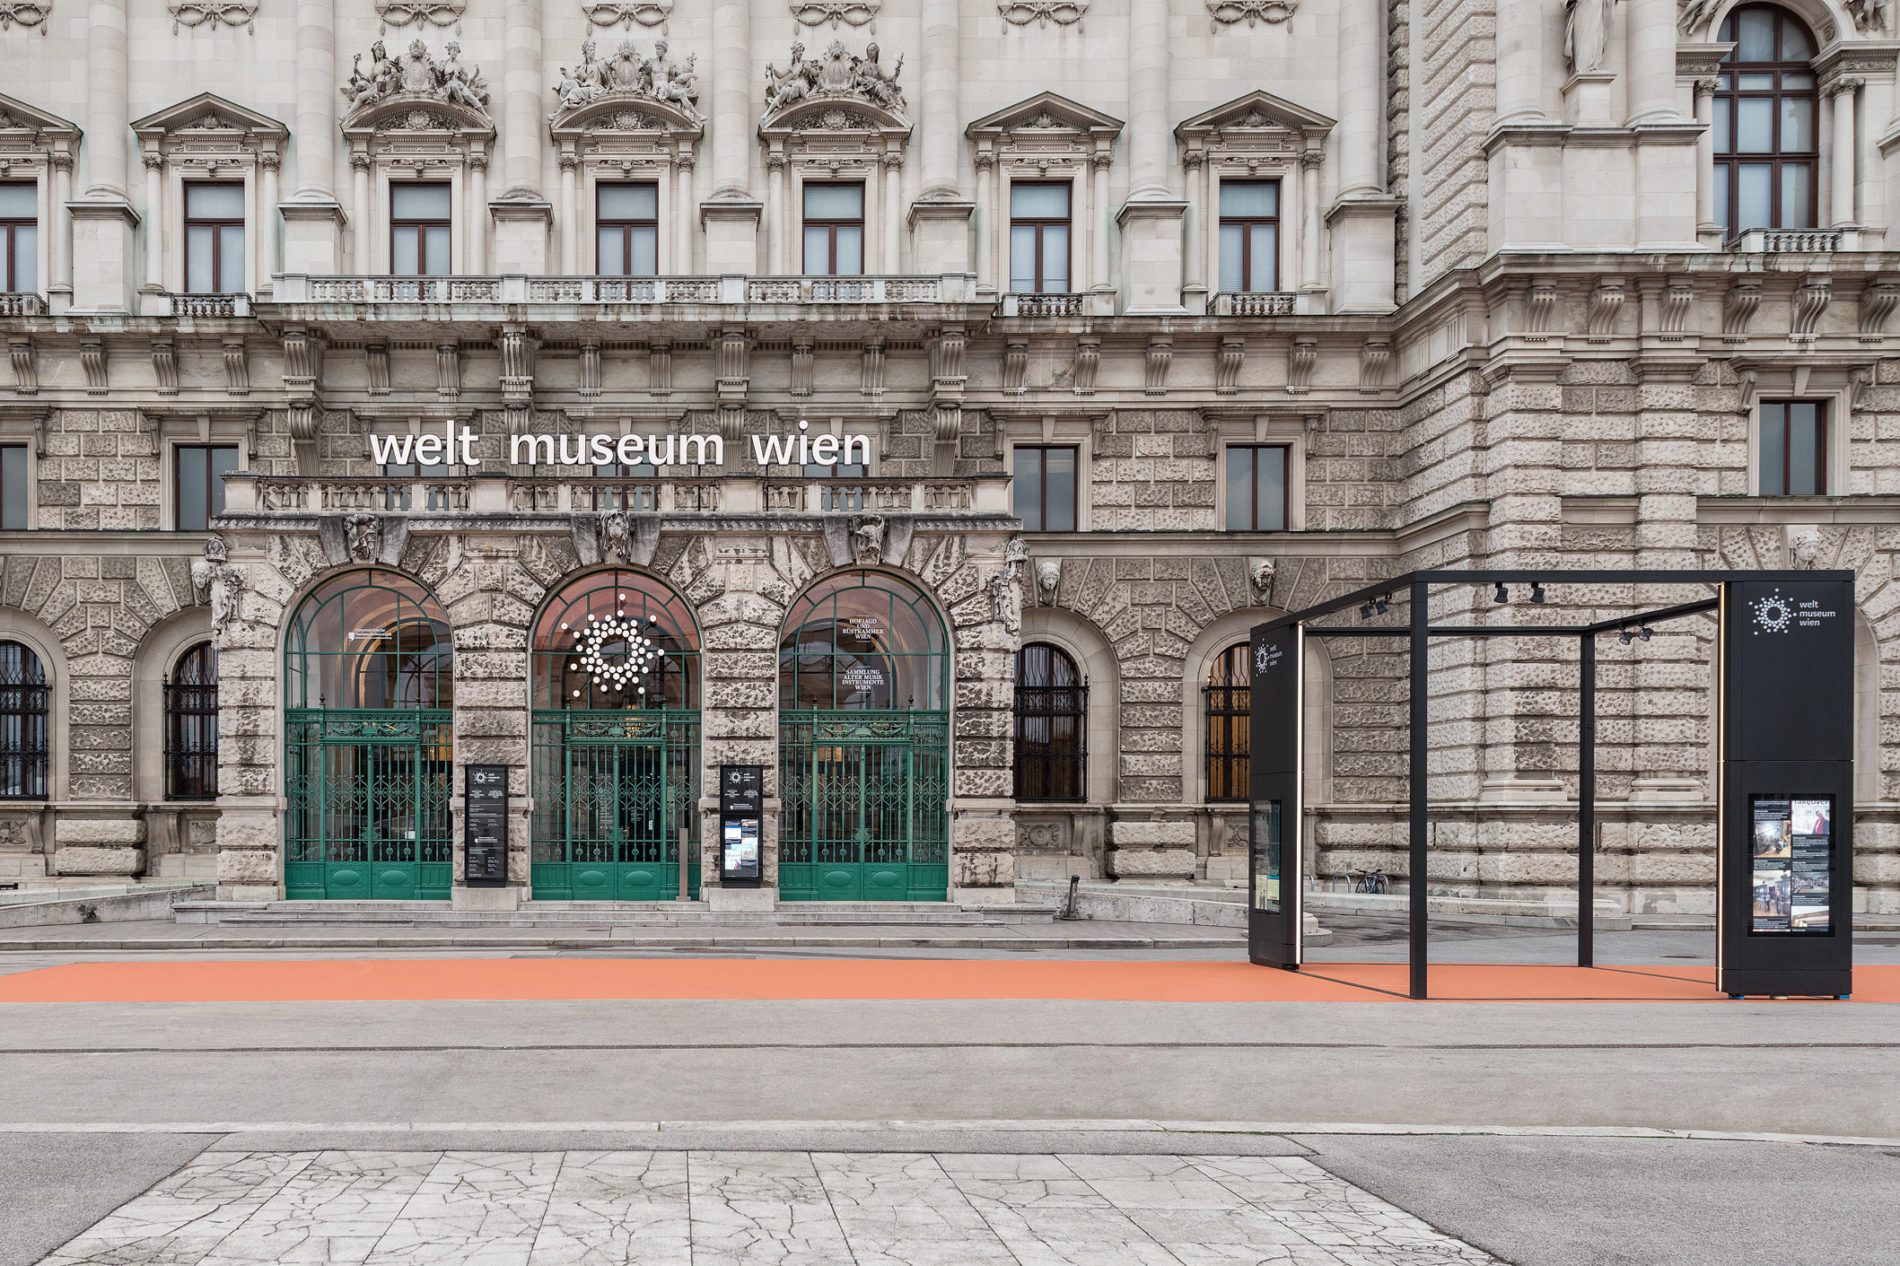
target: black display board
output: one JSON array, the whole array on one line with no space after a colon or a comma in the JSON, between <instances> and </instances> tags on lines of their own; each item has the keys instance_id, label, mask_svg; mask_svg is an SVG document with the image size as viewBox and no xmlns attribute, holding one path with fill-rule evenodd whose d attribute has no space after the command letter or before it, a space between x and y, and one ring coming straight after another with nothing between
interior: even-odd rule
<instances>
[{"instance_id":1,"label":"black display board","mask_svg":"<svg viewBox=\"0 0 1900 1266\"><path fill-rule=\"evenodd\" d=\"M507 883L508 797L508 767L501 765L469 765L465 771L465 884L469 887L501 887Z\"/></svg>"},{"instance_id":2,"label":"black display board","mask_svg":"<svg viewBox=\"0 0 1900 1266\"><path fill-rule=\"evenodd\" d=\"M1297 968L1301 963L1302 877L1301 785L1302 629L1292 626L1271 630L1255 629L1250 646L1251 679L1248 934L1250 961L1263 965Z\"/></svg>"},{"instance_id":3,"label":"black display board","mask_svg":"<svg viewBox=\"0 0 1900 1266\"><path fill-rule=\"evenodd\" d=\"M764 767L756 765L725 765L720 767L720 882L724 887L759 887L762 881L761 825L764 795Z\"/></svg>"},{"instance_id":4,"label":"black display board","mask_svg":"<svg viewBox=\"0 0 1900 1266\"><path fill-rule=\"evenodd\" d=\"M1844 996L1851 991L1852 927L1853 589L1849 573L1832 573L1812 581L1755 581L1730 584L1725 595L1718 913L1718 987L1732 995Z\"/></svg>"}]
</instances>

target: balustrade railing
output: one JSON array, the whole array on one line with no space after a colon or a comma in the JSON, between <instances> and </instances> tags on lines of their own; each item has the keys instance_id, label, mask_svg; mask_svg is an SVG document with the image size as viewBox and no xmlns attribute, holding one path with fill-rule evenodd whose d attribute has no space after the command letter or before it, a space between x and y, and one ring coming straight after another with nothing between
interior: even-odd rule
<instances>
[{"instance_id":1,"label":"balustrade railing","mask_svg":"<svg viewBox=\"0 0 1900 1266\"><path fill-rule=\"evenodd\" d=\"M168 296L171 316L175 318L231 318L251 316L251 295L244 293L173 293Z\"/></svg>"},{"instance_id":2,"label":"balustrade railing","mask_svg":"<svg viewBox=\"0 0 1900 1266\"><path fill-rule=\"evenodd\" d=\"M1213 295L1212 314L1219 316L1256 317L1291 316L1297 313L1299 295L1287 292L1227 292Z\"/></svg>"},{"instance_id":3,"label":"balustrade railing","mask_svg":"<svg viewBox=\"0 0 1900 1266\"><path fill-rule=\"evenodd\" d=\"M282 273L274 278L273 302L279 304L622 304L720 303L725 304L861 304L970 301L974 296L974 275L813 277L750 277L742 275L707 277L553 276L506 275L453 277L327 276Z\"/></svg>"},{"instance_id":4,"label":"balustrade railing","mask_svg":"<svg viewBox=\"0 0 1900 1266\"><path fill-rule=\"evenodd\" d=\"M1739 233L1725 242L1726 249L1736 252L1795 253L1828 253L1857 248L1859 234L1851 230L1785 230L1751 229Z\"/></svg>"},{"instance_id":5,"label":"balustrade railing","mask_svg":"<svg viewBox=\"0 0 1900 1266\"><path fill-rule=\"evenodd\" d=\"M1069 317L1082 315L1085 297L1082 293L1011 293L1002 296L1002 315L1006 317Z\"/></svg>"},{"instance_id":6,"label":"balustrade railing","mask_svg":"<svg viewBox=\"0 0 1900 1266\"><path fill-rule=\"evenodd\" d=\"M38 294L22 292L0 292L0 317L21 317L46 315L48 310L45 299Z\"/></svg>"}]
</instances>

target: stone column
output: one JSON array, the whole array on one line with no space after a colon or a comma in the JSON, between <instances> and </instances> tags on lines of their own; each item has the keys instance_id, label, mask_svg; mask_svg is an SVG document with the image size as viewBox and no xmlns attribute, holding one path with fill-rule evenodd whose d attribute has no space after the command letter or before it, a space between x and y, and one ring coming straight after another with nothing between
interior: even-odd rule
<instances>
[{"instance_id":1,"label":"stone column","mask_svg":"<svg viewBox=\"0 0 1900 1266\"><path fill-rule=\"evenodd\" d=\"M684 148L676 156L674 162L676 193L676 208L673 232L676 257L675 272L680 275L689 275L693 272L694 194L694 175L696 164L696 153L690 148Z\"/></svg>"},{"instance_id":2,"label":"stone column","mask_svg":"<svg viewBox=\"0 0 1900 1266\"><path fill-rule=\"evenodd\" d=\"M1628 0L1626 97L1629 103L1628 122L1674 119L1679 116L1675 101L1677 73L1676 64L1676 43L1678 8L1674 0Z\"/></svg>"},{"instance_id":3,"label":"stone column","mask_svg":"<svg viewBox=\"0 0 1900 1266\"><path fill-rule=\"evenodd\" d=\"M1321 270L1321 237L1323 230L1321 211L1321 170L1323 152L1315 148L1302 151L1300 159L1300 189L1302 198L1301 227L1302 252L1300 289L1317 289L1323 286Z\"/></svg>"},{"instance_id":4,"label":"stone column","mask_svg":"<svg viewBox=\"0 0 1900 1266\"><path fill-rule=\"evenodd\" d=\"M903 155L898 152L888 152L882 156L883 177L883 258L880 270L887 275L901 272L902 176Z\"/></svg>"},{"instance_id":5,"label":"stone column","mask_svg":"<svg viewBox=\"0 0 1900 1266\"><path fill-rule=\"evenodd\" d=\"M1338 138L1339 191L1342 199L1356 194L1375 195L1382 193L1380 144L1381 138L1380 115L1384 105L1382 85L1385 56L1381 0L1342 0L1340 15L1339 56L1339 122L1333 134Z\"/></svg>"},{"instance_id":6,"label":"stone column","mask_svg":"<svg viewBox=\"0 0 1900 1266\"><path fill-rule=\"evenodd\" d=\"M470 155L468 165L468 182L469 186L466 243L464 271L470 274L481 274L487 271L487 244L486 223L488 155L485 151L479 150Z\"/></svg>"},{"instance_id":7,"label":"stone column","mask_svg":"<svg viewBox=\"0 0 1900 1266\"><path fill-rule=\"evenodd\" d=\"M1186 154L1186 188L1188 207L1183 217L1182 232L1185 284L1184 290L1199 293L1204 298L1207 288L1204 275L1206 255L1203 225L1212 224L1214 215L1207 192L1205 153L1197 150ZM1207 235L1212 236L1214 231L1208 230Z\"/></svg>"},{"instance_id":8,"label":"stone column","mask_svg":"<svg viewBox=\"0 0 1900 1266\"><path fill-rule=\"evenodd\" d=\"M979 291L987 290L992 293L1003 289L995 275L992 263L995 213L994 204L994 173L995 159L993 154L980 153L975 157L976 179L976 203L978 219L976 235L976 268Z\"/></svg>"},{"instance_id":9,"label":"stone column","mask_svg":"<svg viewBox=\"0 0 1900 1266\"><path fill-rule=\"evenodd\" d=\"M1833 133L1831 163L1831 226L1849 227L1857 224L1855 202L1856 178L1856 138L1855 134L1856 92L1862 81L1854 78L1842 78L1830 86L1829 95L1832 99Z\"/></svg>"},{"instance_id":10,"label":"stone column","mask_svg":"<svg viewBox=\"0 0 1900 1266\"><path fill-rule=\"evenodd\" d=\"M1130 313L1183 313L1181 220L1187 205L1174 193L1170 155L1168 0L1130 0L1128 64L1130 119L1128 133L1132 192L1116 218L1122 230L1122 275L1125 310ZM1095 279L1098 284L1106 282L1106 271Z\"/></svg>"},{"instance_id":11,"label":"stone column","mask_svg":"<svg viewBox=\"0 0 1900 1266\"><path fill-rule=\"evenodd\" d=\"M257 200L257 219L259 228L254 265L253 289L259 296L268 296L273 290L272 275L278 270L279 248L279 218L277 209L280 193L280 177L281 155L274 148L259 156L259 194Z\"/></svg>"},{"instance_id":12,"label":"stone column","mask_svg":"<svg viewBox=\"0 0 1900 1266\"><path fill-rule=\"evenodd\" d=\"M568 275L578 275L581 271L580 255L581 227L579 199L578 159L576 155L564 152L560 155L562 224L560 230L562 272ZM597 265L588 271L597 271Z\"/></svg>"},{"instance_id":13,"label":"stone column","mask_svg":"<svg viewBox=\"0 0 1900 1266\"><path fill-rule=\"evenodd\" d=\"M1082 278L1073 278L1071 283L1077 290L1092 289L1105 290L1110 287L1110 276L1108 229L1109 217L1108 174L1111 156L1105 149L1091 155L1092 187L1088 217L1090 269L1086 287L1081 284ZM1006 289L1009 266L1008 243L1004 237L1002 257L998 261L999 286ZM1008 210L1005 206L998 216L1005 227L1008 221Z\"/></svg>"},{"instance_id":14,"label":"stone column","mask_svg":"<svg viewBox=\"0 0 1900 1266\"><path fill-rule=\"evenodd\" d=\"M144 237L145 241L144 278L141 290L147 293L158 294L164 291L164 272L163 155L155 149L140 156L144 170Z\"/></svg>"},{"instance_id":15,"label":"stone column","mask_svg":"<svg viewBox=\"0 0 1900 1266\"><path fill-rule=\"evenodd\" d=\"M355 153L350 156L352 175L352 214L354 218L352 269L357 273L366 274L374 271L375 267L371 243L371 162L367 153Z\"/></svg>"},{"instance_id":16,"label":"stone column","mask_svg":"<svg viewBox=\"0 0 1900 1266\"><path fill-rule=\"evenodd\" d=\"M956 0L923 0L921 16L921 76L919 141L922 172L923 199L954 200L959 196L958 166L959 142L959 6Z\"/></svg>"},{"instance_id":17,"label":"stone column","mask_svg":"<svg viewBox=\"0 0 1900 1266\"><path fill-rule=\"evenodd\" d=\"M1714 227L1715 203L1713 160L1714 144L1712 128L1712 100L1718 82L1714 78L1697 79L1693 85L1694 117L1702 129L1697 140L1697 219L1699 235L1708 233Z\"/></svg>"},{"instance_id":18,"label":"stone column","mask_svg":"<svg viewBox=\"0 0 1900 1266\"><path fill-rule=\"evenodd\" d=\"M51 160L52 171L51 212L52 221L51 248L52 283L48 293L63 295L69 300L72 292L73 278L70 223L62 212L73 197L74 156L70 153L55 153Z\"/></svg>"},{"instance_id":19,"label":"stone column","mask_svg":"<svg viewBox=\"0 0 1900 1266\"><path fill-rule=\"evenodd\" d=\"M296 0L296 46L294 123L290 141L294 169L292 197L280 207L284 222L283 270L290 273L336 273L343 267L341 237L344 215L335 191L340 80L337 73L334 34L335 0Z\"/></svg>"},{"instance_id":20,"label":"stone column","mask_svg":"<svg viewBox=\"0 0 1900 1266\"><path fill-rule=\"evenodd\" d=\"M750 40L751 5L745 0L715 0L712 12L713 41L710 131L713 193L700 209L706 235L708 272L750 274L759 268L758 236L761 206L749 189L752 147L756 142L756 125L762 110L761 79L753 73Z\"/></svg>"},{"instance_id":21,"label":"stone column","mask_svg":"<svg viewBox=\"0 0 1900 1266\"><path fill-rule=\"evenodd\" d=\"M134 280L134 235L139 219L128 200L128 69L126 0L92 0L88 8L85 134L82 149L88 188L83 198L70 204L75 260L73 307L83 310L131 310Z\"/></svg>"},{"instance_id":22,"label":"stone column","mask_svg":"<svg viewBox=\"0 0 1900 1266\"><path fill-rule=\"evenodd\" d=\"M543 33L543 0L508 0L504 12L505 32L500 130L503 193L489 208L495 220L493 271L504 273L542 274L548 271L548 240L552 210L540 187L542 152L546 139L545 78L542 61Z\"/></svg>"},{"instance_id":23,"label":"stone column","mask_svg":"<svg viewBox=\"0 0 1900 1266\"><path fill-rule=\"evenodd\" d=\"M1543 57L1545 29L1553 12L1549 5L1530 0L1505 0L1497 6L1497 119L1500 124L1545 118Z\"/></svg>"}]
</instances>

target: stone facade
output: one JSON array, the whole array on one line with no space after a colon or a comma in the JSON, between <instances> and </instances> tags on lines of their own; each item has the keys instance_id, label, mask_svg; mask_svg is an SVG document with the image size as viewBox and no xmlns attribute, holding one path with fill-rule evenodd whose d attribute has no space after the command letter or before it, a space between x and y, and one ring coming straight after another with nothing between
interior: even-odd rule
<instances>
[{"instance_id":1,"label":"stone facade","mask_svg":"<svg viewBox=\"0 0 1900 1266\"><path fill-rule=\"evenodd\" d=\"M786 610L814 580L856 566L905 578L941 614L951 646L951 890L994 900L1018 877L1242 878L1243 807L1208 800L1204 687L1219 656L1259 621L1418 567L1850 567L1858 573L1858 902L1900 911L1900 405L1900 259L1883 248L1898 192L1894 34L1886 7L1786 0L1816 41L1816 227L1736 236L1714 222L1708 126L1726 4L1610 3L1602 58L1573 65L1560 0L1302 0L1242 24L1201 0L1096 0L1071 21L1021 21L984 0L890 0L867 29L827 27L771 0L678 6L659 28L594 26L577 0L469 0L455 26L384 30L368 0L260 4L248 25L177 25L163 6L95 0L1 34L0 182L30 187L40 209L29 284L0 297L0 443L26 452L25 525L0 532L0 638L29 646L46 668L50 745L44 798L0 801L0 883L98 875L217 876L226 897L273 897L284 884L284 630L299 600L327 576L373 561L426 583L446 610L455 646L455 760L514 769L510 881L529 873L529 629L550 592L609 560L653 575L687 598L703 644L702 763L776 763L776 655ZM1575 659L1530 638L1433 649L1433 887L1525 897L1561 890L1575 872ZM1712 623L1689 620L1600 657L1600 884L1634 910L1712 909ZM1310 653L1308 824L1322 877L1376 865L1404 879L1405 661L1378 641L1337 639ZM1057 644L1090 679L1086 799L1017 803L1011 774L1015 649ZM211 637L220 650L219 799L165 798L161 684L184 648ZM519 434L722 435L727 466L600 480L510 461ZM1068 273L1038 294L1011 292L1010 189L1062 182L1071 206ZM1794 399L1826 407L1825 494L1762 495L1762 404ZM1279 182L1273 278L1234 290L1221 274L1219 189L1237 179ZM206 180L242 188L244 234L222 294L189 293L185 191ZM827 180L862 185L862 278L801 273L803 191ZM596 276L596 192L616 180L653 185L655 277ZM448 276L392 277L391 191L419 179L449 186ZM1076 531L1023 532L1006 473L1035 444L1077 450ZM1228 530L1232 450L1262 444L1287 450L1287 531ZM749 438L810 430L875 437L868 475L826 479L752 460ZM204 443L237 447L212 560L180 523L177 453ZM477 466L391 476L372 457L371 437L438 433L445 418L472 431ZM1544 617L1579 620L1700 595L1654 588L1551 593ZM779 788L769 772L765 879L775 879ZM867 558L850 535L871 514L884 529Z\"/></svg>"}]
</instances>

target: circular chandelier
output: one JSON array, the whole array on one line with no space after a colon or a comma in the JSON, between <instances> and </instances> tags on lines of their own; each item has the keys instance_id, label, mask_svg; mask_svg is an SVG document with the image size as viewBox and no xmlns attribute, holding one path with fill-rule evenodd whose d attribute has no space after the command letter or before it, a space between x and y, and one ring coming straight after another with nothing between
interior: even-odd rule
<instances>
[{"instance_id":1,"label":"circular chandelier","mask_svg":"<svg viewBox=\"0 0 1900 1266\"><path fill-rule=\"evenodd\" d=\"M644 631L639 616L628 616L623 606L628 596L620 593L614 614L606 616L588 614L585 622L572 627L565 622L559 627L572 639L568 665L569 672L586 672L590 687L637 702L645 702L647 673L663 658L663 652L648 634L657 623L657 616L648 616ZM624 651L609 652L616 643L624 643ZM583 691L577 687L570 692L574 698L582 697Z\"/></svg>"}]
</instances>

